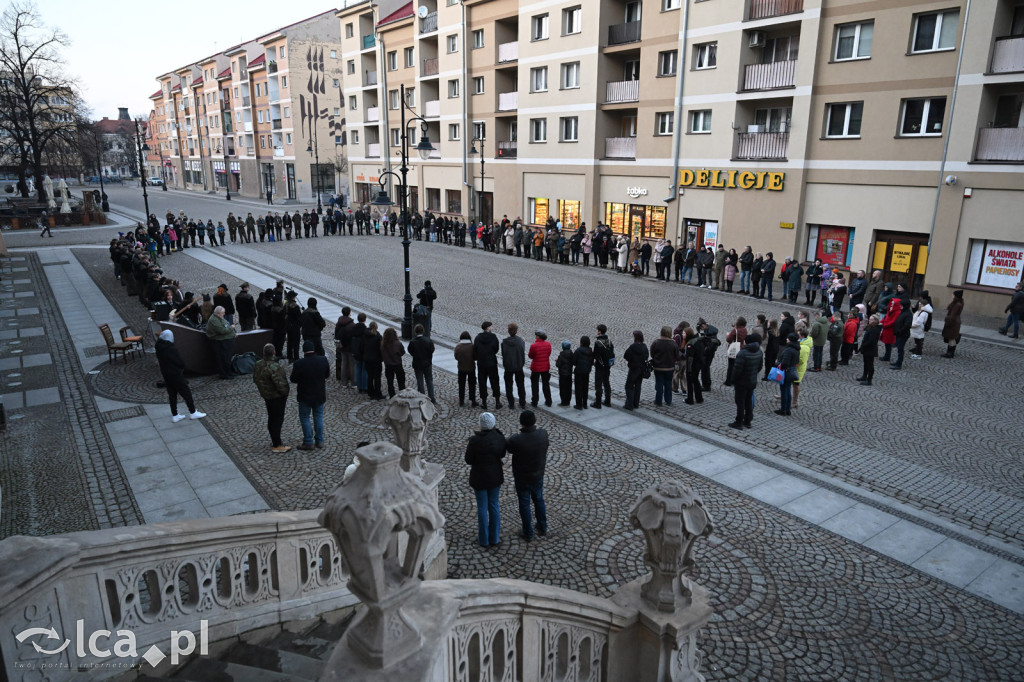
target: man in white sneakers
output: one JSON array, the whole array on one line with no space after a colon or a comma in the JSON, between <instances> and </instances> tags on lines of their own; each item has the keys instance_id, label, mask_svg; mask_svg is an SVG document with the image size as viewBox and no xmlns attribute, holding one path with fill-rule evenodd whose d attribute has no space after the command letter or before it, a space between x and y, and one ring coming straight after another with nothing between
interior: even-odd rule
<instances>
[{"instance_id":1,"label":"man in white sneakers","mask_svg":"<svg viewBox=\"0 0 1024 682\"><path fill-rule=\"evenodd\" d=\"M173 423L184 420L187 416L178 414L178 395L183 398L190 413L188 416L192 419L199 419L205 417L205 413L200 412L196 409L188 382L184 377L185 364L173 342L173 332L168 329L160 333L155 349L160 369L168 394Z\"/></svg>"}]
</instances>

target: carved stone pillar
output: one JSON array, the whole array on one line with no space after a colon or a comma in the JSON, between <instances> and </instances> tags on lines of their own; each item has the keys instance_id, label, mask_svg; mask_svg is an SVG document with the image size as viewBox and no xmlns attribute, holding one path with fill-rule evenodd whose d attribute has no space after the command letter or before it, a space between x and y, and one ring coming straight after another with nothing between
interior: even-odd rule
<instances>
[{"instance_id":1,"label":"carved stone pillar","mask_svg":"<svg viewBox=\"0 0 1024 682\"><path fill-rule=\"evenodd\" d=\"M401 464L402 450L393 443L379 442L356 450L359 465L351 476L329 496L319 521L334 534L350 573L349 588L364 604L346 634L348 645L372 668L383 669L400 662L420 649L423 643L420 628L403 611L403 604L415 598L421 586L419 574L430 536L444 525L444 519L431 492L419 477L403 470ZM402 543L397 542L400 535L408 539Z\"/></svg>"},{"instance_id":2,"label":"carved stone pillar","mask_svg":"<svg viewBox=\"0 0 1024 682\"><path fill-rule=\"evenodd\" d=\"M421 457L425 453L428 443L426 435L428 423L436 416L436 408L429 398L416 390L405 388L388 401L383 420L394 431L394 441L402 450L401 468L422 478L423 474L423 461Z\"/></svg>"}]
</instances>

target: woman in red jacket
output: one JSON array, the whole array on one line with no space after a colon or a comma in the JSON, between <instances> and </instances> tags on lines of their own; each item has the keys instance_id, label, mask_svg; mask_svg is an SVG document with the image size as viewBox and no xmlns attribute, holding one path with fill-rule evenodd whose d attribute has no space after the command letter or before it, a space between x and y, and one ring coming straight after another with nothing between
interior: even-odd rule
<instances>
[{"instance_id":1,"label":"woman in red jacket","mask_svg":"<svg viewBox=\"0 0 1024 682\"><path fill-rule=\"evenodd\" d=\"M550 357L552 352L551 345L547 340L547 336L544 330L536 330L535 335L535 341L528 350L528 356L530 360L531 382L531 405L537 407L539 400L538 384L542 382L545 405L551 407L552 401L550 387Z\"/></svg>"},{"instance_id":2,"label":"woman in red jacket","mask_svg":"<svg viewBox=\"0 0 1024 682\"><path fill-rule=\"evenodd\" d=\"M841 348L840 365L848 365L856 347L857 335L865 308L864 304L858 304L846 321L844 327L843 339Z\"/></svg>"},{"instance_id":3,"label":"woman in red jacket","mask_svg":"<svg viewBox=\"0 0 1024 682\"><path fill-rule=\"evenodd\" d=\"M880 340L885 345L885 355L880 361L890 361L893 346L896 340L894 326L899 315L902 309L901 298L894 297L889 300L887 310L881 323L882 329Z\"/></svg>"}]
</instances>

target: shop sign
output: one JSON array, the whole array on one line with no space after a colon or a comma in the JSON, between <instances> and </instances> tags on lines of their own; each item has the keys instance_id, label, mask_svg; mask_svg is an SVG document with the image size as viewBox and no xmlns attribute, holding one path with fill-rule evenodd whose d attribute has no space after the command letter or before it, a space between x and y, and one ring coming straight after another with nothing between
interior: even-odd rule
<instances>
[{"instance_id":1,"label":"shop sign","mask_svg":"<svg viewBox=\"0 0 1024 682\"><path fill-rule=\"evenodd\" d=\"M892 252L889 266L889 270L893 272L906 273L910 271L911 260L915 246L911 244L906 244L894 243L892 247Z\"/></svg>"},{"instance_id":2,"label":"shop sign","mask_svg":"<svg viewBox=\"0 0 1024 682\"><path fill-rule=\"evenodd\" d=\"M794 223L790 222L780 222L780 228L785 229L794 229Z\"/></svg>"},{"instance_id":3,"label":"shop sign","mask_svg":"<svg viewBox=\"0 0 1024 682\"><path fill-rule=\"evenodd\" d=\"M1024 265L1024 248L1019 245L1006 243L988 243L982 262L981 274L979 284L1012 289L1017 282L1021 281L1022 269Z\"/></svg>"},{"instance_id":4,"label":"shop sign","mask_svg":"<svg viewBox=\"0 0 1024 682\"><path fill-rule=\"evenodd\" d=\"M647 196L648 192L646 188L635 186L630 186L626 188L626 194L631 198L636 198L642 196Z\"/></svg>"},{"instance_id":5,"label":"shop sign","mask_svg":"<svg viewBox=\"0 0 1024 682\"><path fill-rule=\"evenodd\" d=\"M717 235L718 223L716 222L706 221L704 227L704 232L703 247L709 247L713 249L717 246Z\"/></svg>"},{"instance_id":6,"label":"shop sign","mask_svg":"<svg viewBox=\"0 0 1024 682\"><path fill-rule=\"evenodd\" d=\"M714 188L765 189L769 191L782 191L784 187L785 172L728 170L730 171L700 169L680 169L679 174L679 187L701 187Z\"/></svg>"}]
</instances>

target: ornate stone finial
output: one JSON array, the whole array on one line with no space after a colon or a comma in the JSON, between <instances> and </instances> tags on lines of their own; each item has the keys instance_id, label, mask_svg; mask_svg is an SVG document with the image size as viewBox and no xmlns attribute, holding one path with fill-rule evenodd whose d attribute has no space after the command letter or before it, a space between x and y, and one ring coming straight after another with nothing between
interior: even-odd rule
<instances>
[{"instance_id":1,"label":"ornate stone finial","mask_svg":"<svg viewBox=\"0 0 1024 682\"><path fill-rule=\"evenodd\" d=\"M436 408L427 396L415 390L408 388L401 391L388 401L383 419L384 423L393 429L396 443L402 450L401 468L422 477L423 469L422 455L426 450L428 444L426 436L427 423L436 416Z\"/></svg>"},{"instance_id":2,"label":"ornate stone finial","mask_svg":"<svg viewBox=\"0 0 1024 682\"><path fill-rule=\"evenodd\" d=\"M694 541L699 537L708 537L713 531L712 521L700 498L690 487L678 480L671 479L646 489L630 514L632 524L643 531L647 544L644 561L652 570L651 578L642 586L642 595L645 601L663 612L670 612L690 604L692 593L681 573L694 564L690 557Z\"/></svg>"},{"instance_id":3,"label":"ornate stone finial","mask_svg":"<svg viewBox=\"0 0 1024 682\"><path fill-rule=\"evenodd\" d=\"M350 573L349 588L366 606L349 629L350 641L369 664L384 669L402 660L419 649L422 640L419 628L402 612L402 604L420 589L419 575L429 539L445 522L429 490L418 477L405 472L400 465L402 450L392 443L378 442L355 450L360 463L351 476L330 495L318 521L333 533Z\"/></svg>"}]
</instances>

